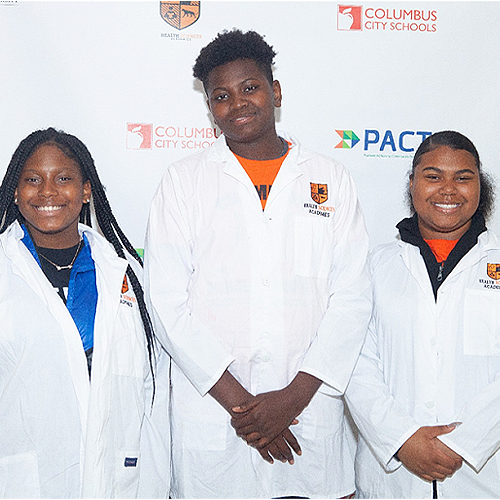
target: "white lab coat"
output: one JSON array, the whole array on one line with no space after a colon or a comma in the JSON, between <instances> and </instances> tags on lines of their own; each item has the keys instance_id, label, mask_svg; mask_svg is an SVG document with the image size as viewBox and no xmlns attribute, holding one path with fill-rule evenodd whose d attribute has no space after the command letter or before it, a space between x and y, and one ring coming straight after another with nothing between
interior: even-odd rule
<instances>
[{"instance_id":1,"label":"white lab coat","mask_svg":"<svg viewBox=\"0 0 500 500\"><path fill-rule=\"evenodd\" d=\"M98 299L95 321L92 378L90 383L86 359L79 333L66 307L21 239L24 232L15 221L0 237L0 498L74 498L147 497L168 495L169 467L169 443L167 411L168 356L160 355L156 376L157 390L154 407L151 413L152 386L143 329L136 300L131 285L125 293L121 293L127 261L118 257L108 242L96 232L81 224L79 230L87 236L95 264ZM131 258L131 264L140 278L142 269ZM159 440L153 451L150 444L154 437ZM152 456L160 461L151 467Z\"/></svg>"},{"instance_id":2,"label":"white lab coat","mask_svg":"<svg viewBox=\"0 0 500 500\"><path fill-rule=\"evenodd\" d=\"M500 241L491 232L480 234L477 243L460 261L440 287L435 300L427 270L418 248L410 244L400 241L377 248L371 258L374 286L374 311L363 350L346 393L348 404L362 435L358 448L356 466L358 496L369 498L432 498L432 485L413 475L392 457L395 452L419 427L463 422L460 426L440 439L467 461L452 477L438 483L438 498L500 498L500 459L496 453L500 445L500 282L487 277L487 263L500 265Z\"/></svg>"},{"instance_id":3,"label":"white lab coat","mask_svg":"<svg viewBox=\"0 0 500 500\"><path fill-rule=\"evenodd\" d=\"M266 497L292 495L331 497L346 495L354 491L352 446L341 397L357 358L367 327L372 303L366 263L368 240L353 181L347 171L333 160L304 150L292 139L293 145L275 180L264 212L255 187L221 136L211 148L172 164L166 171L152 203L146 239L145 280L154 315L167 333L163 341L172 358L172 389L173 497L186 498ZM304 451L293 466L277 462L271 465L234 433L228 413L207 393L227 368L252 395L285 387L300 370L324 380L324 385L299 417L300 423L292 428ZM311 183L327 184L328 200L317 207L311 196Z\"/></svg>"}]
</instances>

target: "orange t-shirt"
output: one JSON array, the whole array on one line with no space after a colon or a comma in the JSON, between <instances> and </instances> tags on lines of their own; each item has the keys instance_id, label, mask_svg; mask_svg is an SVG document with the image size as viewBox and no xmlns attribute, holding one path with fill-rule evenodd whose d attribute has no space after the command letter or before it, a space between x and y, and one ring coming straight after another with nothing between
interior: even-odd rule
<instances>
[{"instance_id":1,"label":"orange t-shirt","mask_svg":"<svg viewBox=\"0 0 500 500\"><path fill-rule=\"evenodd\" d=\"M428 241L426 238L425 242L428 244L436 258L437 262L440 263L446 261L446 260L456 244L460 240L429 239Z\"/></svg>"},{"instance_id":2,"label":"orange t-shirt","mask_svg":"<svg viewBox=\"0 0 500 500\"><path fill-rule=\"evenodd\" d=\"M250 178L256 189L260 198L263 210L264 210L272 185L282 164L288 154L289 148L287 153L278 158L269 160L253 160L241 157L235 154L235 156L238 160Z\"/></svg>"}]
</instances>

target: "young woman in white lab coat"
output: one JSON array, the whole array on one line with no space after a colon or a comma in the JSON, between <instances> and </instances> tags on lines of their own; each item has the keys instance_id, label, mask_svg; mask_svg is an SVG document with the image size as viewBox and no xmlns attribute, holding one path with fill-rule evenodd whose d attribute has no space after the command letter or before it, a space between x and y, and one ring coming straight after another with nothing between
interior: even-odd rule
<instances>
[{"instance_id":1,"label":"young woman in white lab coat","mask_svg":"<svg viewBox=\"0 0 500 500\"><path fill-rule=\"evenodd\" d=\"M0 498L152 497L168 496L169 469L166 374L169 359L159 349L144 301L141 283L142 262L114 218L90 154L84 144L74 136L52 129L35 131L22 141L14 153L0 188L0 416ZM100 231L104 236L91 228L91 199Z\"/></svg>"},{"instance_id":2,"label":"young woman in white lab coat","mask_svg":"<svg viewBox=\"0 0 500 500\"><path fill-rule=\"evenodd\" d=\"M482 170L478 153L471 141L458 132L444 131L431 135L421 145L415 155L409 181L409 192L413 216L398 223L400 240L375 249L371 258L374 286L374 307L368 336L346 394L351 412L361 432L356 461L356 488L358 497L381 498L499 498L500 491L500 380L500 240L484 225L492 208L492 184Z\"/></svg>"}]
</instances>

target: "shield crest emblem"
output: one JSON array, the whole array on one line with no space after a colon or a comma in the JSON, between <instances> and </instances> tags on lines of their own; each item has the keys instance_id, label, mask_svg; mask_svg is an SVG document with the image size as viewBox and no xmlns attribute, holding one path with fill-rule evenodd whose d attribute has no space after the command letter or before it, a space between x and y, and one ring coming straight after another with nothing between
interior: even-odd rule
<instances>
[{"instance_id":1,"label":"shield crest emblem","mask_svg":"<svg viewBox=\"0 0 500 500\"><path fill-rule=\"evenodd\" d=\"M176 29L181 30L191 25L199 19L200 15L200 1L188 1L181 0L177 1L160 1L160 14L163 20Z\"/></svg>"},{"instance_id":2,"label":"shield crest emblem","mask_svg":"<svg viewBox=\"0 0 500 500\"><path fill-rule=\"evenodd\" d=\"M487 266L487 274L491 279L496 280L500 280L500 264L494 263L488 263Z\"/></svg>"},{"instance_id":3,"label":"shield crest emblem","mask_svg":"<svg viewBox=\"0 0 500 500\"><path fill-rule=\"evenodd\" d=\"M328 200L328 189L327 184L322 184L310 183L311 189L311 197L317 204L321 204Z\"/></svg>"},{"instance_id":4,"label":"shield crest emblem","mask_svg":"<svg viewBox=\"0 0 500 500\"><path fill-rule=\"evenodd\" d=\"M128 281L126 276L125 275L123 280L121 292L123 294L127 292L129 290Z\"/></svg>"}]
</instances>

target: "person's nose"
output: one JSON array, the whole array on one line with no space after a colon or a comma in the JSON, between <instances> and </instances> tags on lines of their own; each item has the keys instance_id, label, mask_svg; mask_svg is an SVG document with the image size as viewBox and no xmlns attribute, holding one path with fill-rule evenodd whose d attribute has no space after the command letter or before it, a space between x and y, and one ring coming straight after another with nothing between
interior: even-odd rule
<instances>
[{"instance_id":1,"label":"person's nose","mask_svg":"<svg viewBox=\"0 0 500 500\"><path fill-rule=\"evenodd\" d=\"M440 188L440 191L442 194L450 196L456 193L456 185L454 179L450 178L445 178Z\"/></svg>"},{"instance_id":2,"label":"person's nose","mask_svg":"<svg viewBox=\"0 0 500 500\"><path fill-rule=\"evenodd\" d=\"M248 101L246 97L244 95L238 94L233 97L231 101L231 105L233 109L239 109L248 105Z\"/></svg>"},{"instance_id":3,"label":"person's nose","mask_svg":"<svg viewBox=\"0 0 500 500\"><path fill-rule=\"evenodd\" d=\"M38 194L43 197L48 198L56 195L58 192L57 184L52 180L49 179L45 179L40 185L39 193Z\"/></svg>"}]
</instances>

